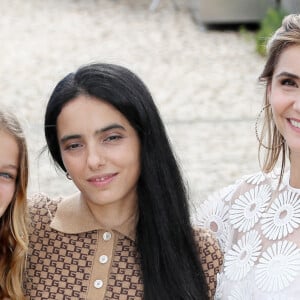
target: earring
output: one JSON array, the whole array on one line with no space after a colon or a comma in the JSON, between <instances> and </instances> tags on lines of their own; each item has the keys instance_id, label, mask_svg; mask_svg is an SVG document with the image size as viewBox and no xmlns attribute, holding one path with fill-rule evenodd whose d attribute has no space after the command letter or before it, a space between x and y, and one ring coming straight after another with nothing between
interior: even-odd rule
<instances>
[{"instance_id":1,"label":"earring","mask_svg":"<svg viewBox=\"0 0 300 300\"><path fill-rule=\"evenodd\" d=\"M66 176L69 180L73 180L72 179L68 172L66 172Z\"/></svg>"},{"instance_id":2,"label":"earring","mask_svg":"<svg viewBox=\"0 0 300 300\"><path fill-rule=\"evenodd\" d=\"M269 108L270 106L270 104L267 104L262 108L258 114L258 115L255 122L255 132L256 138L261 146L268 150L272 150L276 149L280 147L284 144L284 140L282 136L280 134L281 143L277 145L274 147L269 147L263 144L261 138L259 137L258 130L258 123L262 113L264 112L264 110Z\"/></svg>"}]
</instances>

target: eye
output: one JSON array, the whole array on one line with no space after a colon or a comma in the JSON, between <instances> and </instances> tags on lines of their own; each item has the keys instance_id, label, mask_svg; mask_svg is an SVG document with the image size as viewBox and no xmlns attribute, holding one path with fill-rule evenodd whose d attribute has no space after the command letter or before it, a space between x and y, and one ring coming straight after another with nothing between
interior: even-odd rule
<instances>
[{"instance_id":1,"label":"eye","mask_svg":"<svg viewBox=\"0 0 300 300\"><path fill-rule=\"evenodd\" d=\"M5 172L0 172L0 178L4 179L8 181L13 180L15 180L15 176L12 174Z\"/></svg>"},{"instance_id":2,"label":"eye","mask_svg":"<svg viewBox=\"0 0 300 300\"><path fill-rule=\"evenodd\" d=\"M281 84L285 86L293 86L297 87L297 83L292 79L288 78L281 80Z\"/></svg>"},{"instance_id":3,"label":"eye","mask_svg":"<svg viewBox=\"0 0 300 300\"><path fill-rule=\"evenodd\" d=\"M123 138L121 137L123 136L119 135L113 134L115 135L111 135L105 138L104 141L105 142L115 142Z\"/></svg>"},{"instance_id":4,"label":"eye","mask_svg":"<svg viewBox=\"0 0 300 300\"><path fill-rule=\"evenodd\" d=\"M78 143L73 143L65 146L65 150L70 150L70 151L78 149L82 147L82 144Z\"/></svg>"}]
</instances>

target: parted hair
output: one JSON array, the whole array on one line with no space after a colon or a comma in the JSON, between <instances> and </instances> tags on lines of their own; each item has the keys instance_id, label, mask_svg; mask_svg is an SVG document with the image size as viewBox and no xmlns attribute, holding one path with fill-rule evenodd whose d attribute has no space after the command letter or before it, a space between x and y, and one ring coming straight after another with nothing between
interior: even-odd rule
<instances>
[{"instance_id":1,"label":"parted hair","mask_svg":"<svg viewBox=\"0 0 300 300\"><path fill-rule=\"evenodd\" d=\"M264 141L266 147L262 146L262 143L259 144L259 149L260 157L265 153L262 165L262 170L267 173L273 170L275 166L280 159L281 155L281 171L280 182L284 172L286 161L289 155L289 150L282 135L277 128L273 117L268 96L268 88L272 82L274 71L284 50L293 45L300 45L300 14L290 14L283 19L281 27L269 38L267 45L267 59L263 70L259 78L259 81L266 84L264 100L264 117L261 137L261 141Z\"/></svg>"},{"instance_id":2,"label":"parted hair","mask_svg":"<svg viewBox=\"0 0 300 300\"><path fill-rule=\"evenodd\" d=\"M60 152L56 129L57 119L64 105L81 94L93 96L112 105L125 116L138 134L141 146L141 172L137 189L138 195L139 219L136 230L137 238L137 249L141 257L141 267L144 286L144 300L158 299L171 300L208 299L208 288L195 243L189 216L187 192L180 171L159 113L150 93L144 83L133 73L127 69L117 65L96 63L84 66L63 78L54 89L47 105L45 117L45 134L48 148L55 162L62 170L66 171Z\"/></svg>"},{"instance_id":3,"label":"parted hair","mask_svg":"<svg viewBox=\"0 0 300 300\"><path fill-rule=\"evenodd\" d=\"M19 123L14 115L7 111L0 111L0 131L2 130L8 133L16 140L19 149L19 163L18 174L16 180L16 189L12 200L4 213L0 218L0 299L7 297L13 300L19 300L24 299L22 287L22 276L24 267L28 242L27 229L27 215L26 194L28 182L28 156L25 138L23 132Z\"/></svg>"}]
</instances>

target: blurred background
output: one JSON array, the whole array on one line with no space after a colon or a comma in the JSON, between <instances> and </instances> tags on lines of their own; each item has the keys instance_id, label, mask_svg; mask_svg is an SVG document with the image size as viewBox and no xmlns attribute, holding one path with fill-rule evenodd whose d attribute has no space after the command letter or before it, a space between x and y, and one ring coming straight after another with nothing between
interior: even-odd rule
<instances>
[{"instance_id":1,"label":"blurred background","mask_svg":"<svg viewBox=\"0 0 300 300\"><path fill-rule=\"evenodd\" d=\"M259 48L276 23L288 12L298 9L299 1L229 0L94 0L53 0L49 1L27 0L1 0L0 39L0 106L10 107L21 120L27 136L30 153L30 184L29 193L42 192L51 196L66 195L76 190L73 185L61 172L56 170L46 153L40 154L45 142L43 134L43 116L49 96L56 83L64 76L82 65L96 61L120 64L137 73L150 89L160 111L189 187L192 201L196 207L212 192L231 183L241 176L258 170L257 147L254 130L255 119L261 107L264 89L257 81L265 60Z\"/></svg>"}]
</instances>

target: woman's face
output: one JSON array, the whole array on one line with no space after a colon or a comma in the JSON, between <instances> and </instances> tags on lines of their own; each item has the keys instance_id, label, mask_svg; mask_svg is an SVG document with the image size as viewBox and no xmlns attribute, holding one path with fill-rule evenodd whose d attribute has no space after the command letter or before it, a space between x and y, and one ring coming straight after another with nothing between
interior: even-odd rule
<instances>
[{"instance_id":1,"label":"woman's face","mask_svg":"<svg viewBox=\"0 0 300 300\"><path fill-rule=\"evenodd\" d=\"M84 95L80 95L66 104L63 108L57 120L57 131L61 154L64 165L75 184L81 192L83 199L86 200L91 209L96 209L103 206L122 209L127 206L135 205L137 201L137 184L140 173L140 144L138 136L134 129L123 115L111 105L98 99Z\"/></svg>"},{"instance_id":2,"label":"woman's face","mask_svg":"<svg viewBox=\"0 0 300 300\"><path fill-rule=\"evenodd\" d=\"M300 153L300 45L293 45L284 50L281 55L273 74L272 81L268 89L268 94L275 122L278 129L284 138L292 153Z\"/></svg>"},{"instance_id":3,"label":"woman's face","mask_svg":"<svg viewBox=\"0 0 300 300\"><path fill-rule=\"evenodd\" d=\"M0 130L0 218L1 218L9 205L13 198L16 187L16 179L18 174L19 162L19 148L17 143L14 137L4 130Z\"/></svg>"}]
</instances>

